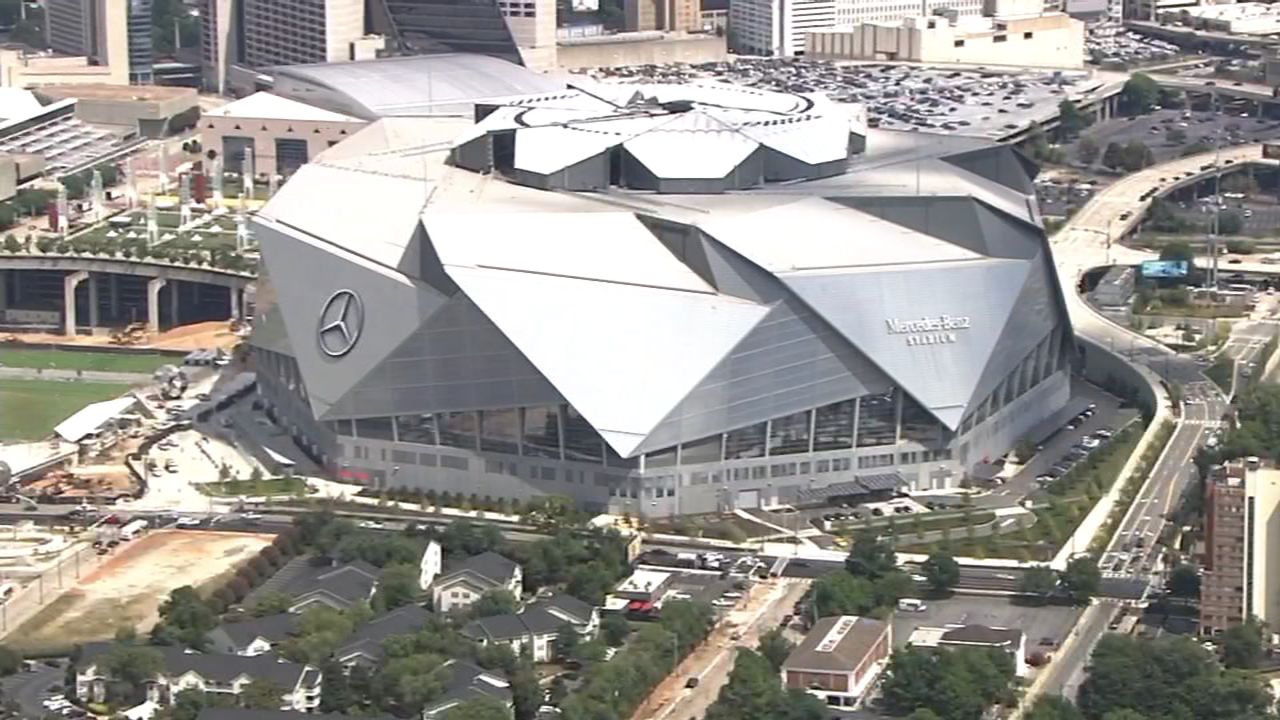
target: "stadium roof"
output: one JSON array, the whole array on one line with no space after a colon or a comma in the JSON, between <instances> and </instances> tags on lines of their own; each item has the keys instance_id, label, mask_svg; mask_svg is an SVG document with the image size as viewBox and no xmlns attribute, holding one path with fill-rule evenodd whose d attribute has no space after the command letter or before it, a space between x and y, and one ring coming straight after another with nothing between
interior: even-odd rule
<instances>
[{"instance_id":1,"label":"stadium roof","mask_svg":"<svg viewBox=\"0 0 1280 720\"><path fill-rule=\"evenodd\" d=\"M205 115L219 117L253 119L269 119L326 122L363 122L362 119L338 113L267 92L259 92L206 112Z\"/></svg>"},{"instance_id":2,"label":"stadium roof","mask_svg":"<svg viewBox=\"0 0 1280 720\"><path fill-rule=\"evenodd\" d=\"M368 119L401 115L450 114L469 111L477 101L564 89L565 82L549 75L539 74L518 65L490 56L459 53L386 58L354 62L283 66L272 69L276 93Z\"/></svg>"}]
</instances>

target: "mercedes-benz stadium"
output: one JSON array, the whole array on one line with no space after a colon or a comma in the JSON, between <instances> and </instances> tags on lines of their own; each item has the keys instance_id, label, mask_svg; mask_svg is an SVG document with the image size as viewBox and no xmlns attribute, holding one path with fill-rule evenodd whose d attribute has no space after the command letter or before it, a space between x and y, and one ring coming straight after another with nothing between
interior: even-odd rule
<instances>
[{"instance_id":1,"label":"mercedes-benz stadium","mask_svg":"<svg viewBox=\"0 0 1280 720\"><path fill-rule=\"evenodd\" d=\"M815 94L769 92L717 83L608 85L581 81L561 91L478 103L473 118L385 118L328 150L295 174L255 219L264 262L252 343L261 392L298 441L338 477L372 486L519 500L550 494L571 496L588 509L666 515L959 486L977 464L1003 454L1067 404L1073 358L1072 334L1033 195L1036 167L1013 148L974 138L868 129L862 109Z\"/></svg>"}]
</instances>

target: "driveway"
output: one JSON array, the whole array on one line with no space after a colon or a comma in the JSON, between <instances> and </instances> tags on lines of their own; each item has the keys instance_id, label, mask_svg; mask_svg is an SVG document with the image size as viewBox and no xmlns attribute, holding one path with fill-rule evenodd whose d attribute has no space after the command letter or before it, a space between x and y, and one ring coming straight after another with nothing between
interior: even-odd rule
<instances>
[{"instance_id":1,"label":"driveway","mask_svg":"<svg viewBox=\"0 0 1280 720\"><path fill-rule=\"evenodd\" d=\"M44 717L47 713L41 704L45 690L52 685L61 685L64 679L64 670L40 664L35 671L24 671L5 679L3 685L5 697L14 701L19 705L22 717L35 719Z\"/></svg>"}]
</instances>

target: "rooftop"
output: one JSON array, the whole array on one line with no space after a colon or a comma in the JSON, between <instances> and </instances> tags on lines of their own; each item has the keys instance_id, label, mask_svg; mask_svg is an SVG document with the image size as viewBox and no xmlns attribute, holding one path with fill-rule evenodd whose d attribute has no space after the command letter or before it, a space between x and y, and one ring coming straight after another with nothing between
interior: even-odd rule
<instances>
[{"instance_id":1,"label":"rooftop","mask_svg":"<svg viewBox=\"0 0 1280 720\"><path fill-rule=\"evenodd\" d=\"M324 109L305 103L283 97L264 91L253 94L204 113L206 116L215 117L322 122L365 122L361 119Z\"/></svg>"},{"instance_id":2,"label":"rooftop","mask_svg":"<svg viewBox=\"0 0 1280 720\"><path fill-rule=\"evenodd\" d=\"M927 648L958 645L994 647L1016 651L1023 638L1023 631L1015 629L992 627L980 624L950 624L941 627L923 626L917 627L912 633L908 641L909 645Z\"/></svg>"},{"instance_id":3,"label":"rooftop","mask_svg":"<svg viewBox=\"0 0 1280 720\"><path fill-rule=\"evenodd\" d=\"M850 672L857 666L890 631L887 623L869 618L845 615L821 618L783 663L783 670Z\"/></svg>"},{"instance_id":4,"label":"rooftop","mask_svg":"<svg viewBox=\"0 0 1280 720\"><path fill-rule=\"evenodd\" d=\"M495 552L486 552L468 558L453 567L443 575L442 579L466 572L490 581L496 585L504 585L511 580L519 567L517 563Z\"/></svg>"},{"instance_id":5,"label":"rooftop","mask_svg":"<svg viewBox=\"0 0 1280 720\"><path fill-rule=\"evenodd\" d=\"M619 583L616 588L616 592L645 593L652 592L659 588L671 578L673 573L650 570L636 570L628 577Z\"/></svg>"},{"instance_id":6,"label":"rooftop","mask_svg":"<svg viewBox=\"0 0 1280 720\"><path fill-rule=\"evenodd\" d=\"M96 83L69 85L45 85L38 88L38 93L58 98L77 98L101 100L120 100L153 101L189 97L194 101L198 94L193 88L150 85L133 85L125 86Z\"/></svg>"}]
</instances>

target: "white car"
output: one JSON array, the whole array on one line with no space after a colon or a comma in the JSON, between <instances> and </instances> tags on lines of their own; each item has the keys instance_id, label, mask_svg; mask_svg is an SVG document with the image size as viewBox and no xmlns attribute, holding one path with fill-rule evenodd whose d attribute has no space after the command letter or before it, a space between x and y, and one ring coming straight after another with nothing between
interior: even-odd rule
<instances>
[{"instance_id":1,"label":"white car","mask_svg":"<svg viewBox=\"0 0 1280 720\"><path fill-rule=\"evenodd\" d=\"M363 529L371 529L378 530L385 529L385 523L379 521L367 520L365 521L361 521L358 526Z\"/></svg>"},{"instance_id":2,"label":"white car","mask_svg":"<svg viewBox=\"0 0 1280 720\"><path fill-rule=\"evenodd\" d=\"M201 525L201 519L193 517L184 516L177 518L176 525L180 527L193 527Z\"/></svg>"},{"instance_id":3,"label":"white car","mask_svg":"<svg viewBox=\"0 0 1280 720\"><path fill-rule=\"evenodd\" d=\"M252 512L245 512L240 514L240 519L252 521L253 520L259 520L263 517L260 513Z\"/></svg>"},{"instance_id":4,"label":"white car","mask_svg":"<svg viewBox=\"0 0 1280 720\"><path fill-rule=\"evenodd\" d=\"M712 605L716 607L720 607L724 608L736 606L736 602L732 600L718 599L711 602Z\"/></svg>"},{"instance_id":5,"label":"white car","mask_svg":"<svg viewBox=\"0 0 1280 720\"><path fill-rule=\"evenodd\" d=\"M739 592L724 592L721 597L725 599L735 600L743 598L743 594Z\"/></svg>"}]
</instances>

